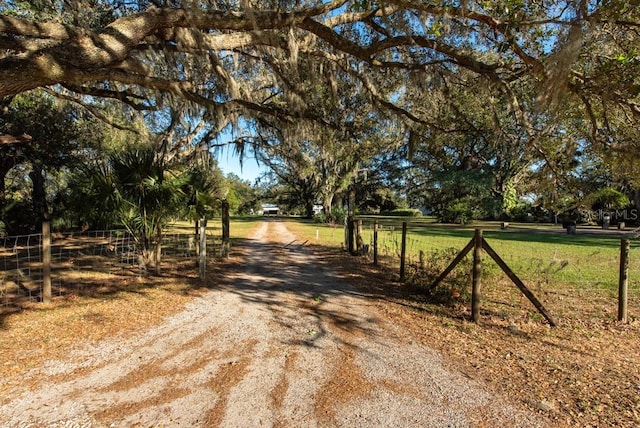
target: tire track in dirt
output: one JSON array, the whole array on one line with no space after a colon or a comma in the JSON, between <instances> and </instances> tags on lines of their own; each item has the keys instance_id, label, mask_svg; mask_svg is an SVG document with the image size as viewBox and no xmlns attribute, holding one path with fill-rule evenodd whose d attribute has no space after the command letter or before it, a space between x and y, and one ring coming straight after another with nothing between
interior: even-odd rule
<instances>
[{"instance_id":1,"label":"tire track in dirt","mask_svg":"<svg viewBox=\"0 0 640 428\"><path fill-rule=\"evenodd\" d=\"M64 361L55 361L39 369L42 385L34 391L14 390L14 398L0 408L0 425L13 427L40 426L112 426L295 427L443 426L474 426L482 423L471 415L478 413L497 426L542 426L542 422L483 391L482 386L444 369L439 355L426 346L413 343L404 332L382 318L367 298L346 284L289 233L282 221L263 222L249 241L237 249L246 256L243 265L230 268L220 286L189 304L185 310L132 340L114 338L79 350Z\"/></svg>"}]
</instances>

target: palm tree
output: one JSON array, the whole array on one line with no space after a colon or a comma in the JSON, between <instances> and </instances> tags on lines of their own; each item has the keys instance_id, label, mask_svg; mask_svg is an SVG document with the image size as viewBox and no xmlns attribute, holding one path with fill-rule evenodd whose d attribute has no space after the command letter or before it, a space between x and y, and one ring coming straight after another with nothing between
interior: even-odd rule
<instances>
[{"instance_id":1,"label":"palm tree","mask_svg":"<svg viewBox=\"0 0 640 428\"><path fill-rule=\"evenodd\" d=\"M119 192L116 191L116 184L107 159L100 159L83 165L73 173L70 180L75 185L70 189L68 205L73 213L78 224L89 229L110 228L119 223L119 210L122 203Z\"/></svg>"},{"instance_id":2,"label":"palm tree","mask_svg":"<svg viewBox=\"0 0 640 428\"><path fill-rule=\"evenodd\" d=\"M225 195L227 190L223 187L224 181L224 177L213 159L206 158L199 161L188 168L185 174L185 178L183 190L188 200L186 216L195 222L195 237L198 237L200 230L200 221L208 216L206 215L214 210L216 205ZM195 244L196 255L199 254L199 239L195 239Z\"/></svg>"},{"instance_id":3,"label":"palm tree","mask_svg":"<svg viewBox=\"0 0 640 428\"><path fill-rule=\"evenodd\" d=\"M143 144L127 147L111 156L109 161L119 197L122 202L120 206L120 220L127 229L134 237L140 249L140 265L145 269L151 265L155 267L156 274L160 274L160 263L163 225L177 212L186 205L187 198L183 188L185 183L186 175L180 165L169 163L159 155L154 146L150 144Z\"/></svg>"}]
</instances>

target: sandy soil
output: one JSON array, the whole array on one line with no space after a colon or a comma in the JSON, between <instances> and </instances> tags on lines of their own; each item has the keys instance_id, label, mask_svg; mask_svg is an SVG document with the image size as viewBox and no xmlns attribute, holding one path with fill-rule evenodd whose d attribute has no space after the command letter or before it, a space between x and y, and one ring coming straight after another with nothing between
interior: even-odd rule
<instances>
[{"instance_id":1,"label":"sandy soil","mask_svg":"<svg viewBox=\"0 0 640 428\"><path fill-rule=\"evenodd\" d=\"M191 302L186 309L153 328L131 338L107 338L96 346L80 345L62 361L51 361L28 375L39 379L37 385L16 387L0 408L0 425L11 427L127 427L131 426L240 427L380 427L545 426L545 420L510 405L505 398L490 394L483 385L445 367L440 355L388 321L366 297L345 283L290 234L282 222L264 222L249 242L240 250L246 254L245 263L227 272L224 283Z\"/></svg>"}]
</instances>

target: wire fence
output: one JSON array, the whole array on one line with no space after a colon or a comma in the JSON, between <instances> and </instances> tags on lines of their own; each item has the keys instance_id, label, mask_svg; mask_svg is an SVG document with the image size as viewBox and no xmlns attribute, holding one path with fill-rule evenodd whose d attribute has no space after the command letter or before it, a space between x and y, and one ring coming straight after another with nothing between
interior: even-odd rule
<instances>
[{"instance_id":1,"label":"wire fence","mask_svg":"<svg viewBox=\"0 0 640 428\"><path fill-rule=\"evenodd\" d=\"M115 277L136 277L141 275L146 267L141 263L139 247L131 234L124 230L104 230L78 233L52 234L51 251L51 270L52 294L56 296L80 294L102 288L107 288ZM24 302L40 300L43 290L42 234L37 234L0 237L0 309L5 310L19 308ZM197 239L192 234L182 233L165 233L162 239L162 264L169 264L176 260L197 259ZM207 253L210 258L219 256L222 250L221 228L208 227L207 232Z\"/></svg>"},{"instance_id":2,"label":"wire fence","mask_svg":"<svg viewBox=\"0 0 640 428\"><path fill-rule=\"evenodd\" d=\"M587 323L618 319L618 291L620 271L620 239L615 233L585 234L578 238L559 231L495 231L485 235L485 239L552 315L562 322ZM473 231L442 227L438 228L410 225L406 238L406 270L412 275L427 283L434 280L473 237ZM541 319L535 308L486 253L482 255L482 310L484 315L511 318ZM396 225L380 225L378 230L377 251L379 262L393 269L399 269L402 250L402 228ZM640 320L640 242L636 239L631 241L629 257L628 298L628 319ZM456 268L457 273L445 281L452 293L469 292L471 284L471 254L467 254L465 263ZM369 246L369 255L373 250L373 223L363 223L363 242ZM461 286L470 287L460 291Z\"/></svg>"}]
</instances>

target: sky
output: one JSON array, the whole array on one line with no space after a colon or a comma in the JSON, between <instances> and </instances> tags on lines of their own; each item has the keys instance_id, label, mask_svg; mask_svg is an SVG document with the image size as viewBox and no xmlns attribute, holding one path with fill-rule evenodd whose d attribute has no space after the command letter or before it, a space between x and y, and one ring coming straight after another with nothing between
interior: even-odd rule
<instances>
[{"instance_id":1,"label":"sky","mask_svg":"<svg viewBox=\"0 0 640 428\"><path fill-rule=\"evenodd\" d=\"M217 157L218 165L224 174L234 173L241 178L248 181L252 184L255 182L255 179L267 170L263 165L258 165L254 157L252 156L245 156L241 167L239 157L234 152L231 147L226 147L220 151Z\"/></svg>"}]
</instances>

